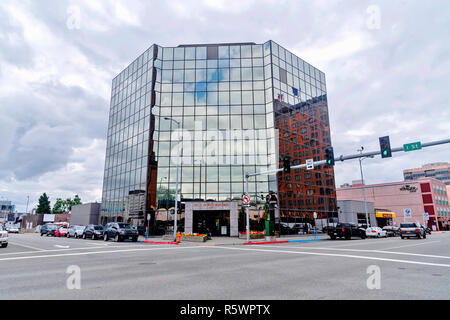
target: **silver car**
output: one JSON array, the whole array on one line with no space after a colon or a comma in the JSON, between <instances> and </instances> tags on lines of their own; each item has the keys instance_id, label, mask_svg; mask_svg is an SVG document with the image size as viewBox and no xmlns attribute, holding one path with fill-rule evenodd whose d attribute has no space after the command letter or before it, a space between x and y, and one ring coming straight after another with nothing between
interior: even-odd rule
<instances>
[{"instance_id":1,"label":"silver car","mask_svg":"<svg viewBox=\"0 0 450 320\"><path fill-rule=\"evenodd\" d=\"M74 225L72 226L70 226L67 233L67 237L70 238L70 237L81 238L83 234L85 227L86 226Z\"/></svg>"}]
</instances>

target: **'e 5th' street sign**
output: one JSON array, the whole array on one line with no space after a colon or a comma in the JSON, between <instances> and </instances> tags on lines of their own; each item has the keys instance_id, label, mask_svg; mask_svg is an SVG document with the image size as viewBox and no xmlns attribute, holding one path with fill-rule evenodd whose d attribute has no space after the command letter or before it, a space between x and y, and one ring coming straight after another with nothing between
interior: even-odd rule
<instances>
[{"instance_id":1,"label":"'e 5th' street sign","mask_svg":"<svg viewBox=\"0 0 450 320\"><path fill-rule=\"evenodd\" d=\"M413 143L405 144L404 143L403 148L405 152L418 150L421 149L422 149L421 142L415 142Z\"/></svg>"}]
</instances>

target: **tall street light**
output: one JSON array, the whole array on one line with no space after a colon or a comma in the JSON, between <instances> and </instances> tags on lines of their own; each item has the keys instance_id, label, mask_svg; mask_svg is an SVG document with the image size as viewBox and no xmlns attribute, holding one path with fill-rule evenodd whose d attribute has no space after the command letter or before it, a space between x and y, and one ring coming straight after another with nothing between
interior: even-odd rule
<instances>
[{"instance_id":1,"label":"tall street light","mask_svg":"<svg viewBox=\"0 0 450 320\"><path fill-rule=\"evenodd\" d=\"M362 157L358 158L359 160L360 169L362 188L363 192L364 206L365 210L366 222L367 227L370 227L369 223L367 205L366 200L365 187L363 174L362 165L362 160L364 160L366 158L373 158L373 156L368 156L366 157ZM361 154L365 147L361 146L361 149L356 150Z\"/></svg>"},{"instance_id":2,"label":"tall street light","mask_svg":"<svg viewBox=\"0 0 450 320\"><path fill-rule=\"evenodd\" d=\"M180 152L180 142L178 142L178 149L176 169L176 183L175 202L175 211L174 230L174 235L173 233L174 238L174 242L176 242L177 236L177 226L178 214L177 216L178 210L178 182L179 172ZM176 123L178 127L179 130L180 128L180 123L176 120L169 117L164 117L165 121L166 120L172 121Z\"/></svg>"}]
</instances>

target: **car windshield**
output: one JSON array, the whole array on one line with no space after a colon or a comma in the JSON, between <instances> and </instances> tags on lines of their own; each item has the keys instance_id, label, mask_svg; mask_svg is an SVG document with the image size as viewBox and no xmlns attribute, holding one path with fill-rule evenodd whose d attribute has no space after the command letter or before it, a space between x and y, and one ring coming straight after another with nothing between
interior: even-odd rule
<instances>
[{"instance_id":1,"label":"car windshield","mask_svg":"<svg viewBox=\"0 0 450 320\"><path fill-rule=\"evenodd\" d=\"M416 228L416 225L413 223L404 223L403 225L402 223L400 227L403 228Z\"/></svg>"},{"instance_id":2,"label":"car windshield","mask_svg":"<svg viewBox=\"0 0 450 320\"><path fill-rule=\"evenodd\" d=\"M77 226L75 227L77 230L81 230L85 228L84 226Z\"/></svg>"},{"instance_id":3,"label":"car windshield","mask_svg":"<svg viewBox=\"0 0 450 320\"><path fill-rule=\"evenodd\" d=\"M118 224L119 228L124 229L132 229L131 225L123 223L120 223Z\"/></svg>"},{"instance_id":4,"label":"car windshield","mask_svg":"<svg viewBox=\"0 0 450 320\"><path fill-rule=\"evenodd\" d=\"M103 226L97 225L98 226L94 226L94 230L103 230Z\"/></svg>"}]
</instances>

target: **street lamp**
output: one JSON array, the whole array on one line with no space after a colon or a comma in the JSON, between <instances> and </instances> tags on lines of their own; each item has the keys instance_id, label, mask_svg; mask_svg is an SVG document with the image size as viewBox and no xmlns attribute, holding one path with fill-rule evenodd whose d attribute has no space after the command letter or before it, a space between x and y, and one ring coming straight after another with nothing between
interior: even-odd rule
<instances>
[{"instance_id":1,"label":"street lamp","mask_svg":"<svg viewBox=\"0 0 450 320\"><path fill-rule=\"evenodd\" d=\"M176 170L176 182L175 201L175 213L174 228L174 232L173 237L174 235L174 240L176 243L177 235L177 221L178 217L177 213L178 211L178 186L179 166L179 158L177 159ZM176 120L169 117L164 117L165 121L166 120L172 121L176 123L178 127L179 130L180 128L180 123ZM180 157L180 143L178 143L178 155L176 156Z\"/></svg>"},{"instance_id":2,"label":"street lamp","mask_svg":"<svg viewBox=\"0 0 450 320\"><path fill-rule=\"evenodd\" d=\"M358 158L360 167L361 180L363 193L364 203L365 213L366 219L366 223L367 227L370 227L369 223L367 205L366 201L365 188L364 179L363 175L362 164L362 160L366 159L367 158L373 158L373 155L370 156ZM361 154L365 147L361 146L361 149L356 150Z\"/></svg>"}]
</instances>

